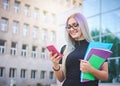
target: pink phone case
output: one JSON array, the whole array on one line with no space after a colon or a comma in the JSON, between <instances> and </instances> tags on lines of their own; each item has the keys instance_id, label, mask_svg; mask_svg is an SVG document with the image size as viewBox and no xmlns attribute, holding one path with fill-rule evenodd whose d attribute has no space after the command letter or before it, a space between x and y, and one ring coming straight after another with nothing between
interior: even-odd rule
<instances>
[{"instance_id":1,"label":"pink phone case","mask_svg":"<svg viewBox=\"0 0 120 86\"><path fill-rule=\"evenodd\" d=\"M45 47L47 48L47 49L52 52L53 55L57 53L59 55L60 55L61 58L63 55L59 53L55 47L53 46L55 45L49 45Z\"/></svg>"}]
</instances>

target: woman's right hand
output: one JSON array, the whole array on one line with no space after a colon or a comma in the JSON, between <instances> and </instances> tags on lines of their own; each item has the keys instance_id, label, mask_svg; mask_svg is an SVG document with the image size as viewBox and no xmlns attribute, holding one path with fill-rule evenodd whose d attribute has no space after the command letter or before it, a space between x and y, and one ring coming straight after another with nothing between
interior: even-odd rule
<instances>
[{"instance_id":1,"label":"woman's right hand","mask_svg":"<svg viewBox=\"0 0 120 86\"><path fill-rule=\"evenodd\" d=\"M52 62L54 67L57 68L59 65L59 61L61 60L61 56L58 56L57 52L56 54L52 54L52 52L50 52L50 58Z\"/></svg>"},{"instance_id":2,"label":"woman's right hand","mask_svg":"<svg viewBox=\"0 0 120 86\"><path fill-rule=\"evenodd\" d=\"M60 82L62 82L65 78L63 72L61 68L61 64L59 64L60 59L61 61L61 56L60 56L56 53L57 54L53 54L51 51L50 53L50 58L53 64L53 68L55 75Z\"/></svg>"}]
</instances>

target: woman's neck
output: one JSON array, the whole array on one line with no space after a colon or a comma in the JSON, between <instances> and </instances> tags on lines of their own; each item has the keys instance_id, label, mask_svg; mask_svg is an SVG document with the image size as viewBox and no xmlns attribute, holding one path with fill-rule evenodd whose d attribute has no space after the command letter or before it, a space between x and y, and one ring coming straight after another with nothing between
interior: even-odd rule
<instances>
[{"instance_id":1,"label":"woman's neck","mask_svg":"<svg viewBox=\"0 0 120 86\"><path fill-rule=\"evenodd\" d=\"M85 38L78 38L80 39L75 39L75 41L85 40Z\"/></svg>"}]
</instances>

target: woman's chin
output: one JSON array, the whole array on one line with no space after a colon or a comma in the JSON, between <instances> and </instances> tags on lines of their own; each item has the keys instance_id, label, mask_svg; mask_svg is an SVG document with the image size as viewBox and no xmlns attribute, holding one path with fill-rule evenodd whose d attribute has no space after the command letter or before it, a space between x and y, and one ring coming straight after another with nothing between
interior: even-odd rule
<instances>
[{"instance_id":1,"label":"woman's chin","mask_svg":"<svg viewBox=\"0 0 120 86\"><path fill-rule=\"evenodd\" d=\"M78 40L80 38L73 36L75 37L71 37L75 40Z\"/></svg>"}]
</instances>

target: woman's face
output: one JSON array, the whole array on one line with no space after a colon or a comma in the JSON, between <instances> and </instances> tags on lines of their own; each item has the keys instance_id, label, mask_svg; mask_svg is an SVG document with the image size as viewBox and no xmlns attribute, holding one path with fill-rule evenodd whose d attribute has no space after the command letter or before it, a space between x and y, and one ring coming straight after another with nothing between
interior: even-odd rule
<instances>
[{"instance_id":1,"label":"woman's face","mask_svg":"<svg viewBox=\"0 0 120 86\"><path fill-rule=\"evenodd\" d=\"M79 25L75 19L76 18L70 18L68 21L68 26L66 28L68 32L68 33L73 39L78 40L83 40L84 38Z\"/></svg>"}]
</instances>

